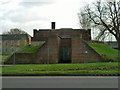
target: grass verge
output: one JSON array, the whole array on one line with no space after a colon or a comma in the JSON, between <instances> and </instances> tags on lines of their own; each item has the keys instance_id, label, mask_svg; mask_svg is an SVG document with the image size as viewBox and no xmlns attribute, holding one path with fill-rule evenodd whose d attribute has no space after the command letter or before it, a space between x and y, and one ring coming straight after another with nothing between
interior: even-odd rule
<instances>
[{"instance_id":1,"label":"grass verge","mask_svg":"<svg viewBox=\"0 0 120 90\"><path fill-rule=\"evenodd\" d=\"M118 71L118 67L115 66L118 66L118 63L116 62L109 63L105 62L107 63L86 63L86 65L82 64L84 63L80 64L52 64L48 65L44 64L34 65L17 65L13 66L5 67L2 68L2 74L49 74L47 73L56 74L73 74L71 73L76 74L85 74L83 73L87 74L85 73L94 74L115 74L119 73ZM110 67L115 67L117 68L108 68ZM93 70L90 68L94 68Z\"/></svg>"}]
</instances>

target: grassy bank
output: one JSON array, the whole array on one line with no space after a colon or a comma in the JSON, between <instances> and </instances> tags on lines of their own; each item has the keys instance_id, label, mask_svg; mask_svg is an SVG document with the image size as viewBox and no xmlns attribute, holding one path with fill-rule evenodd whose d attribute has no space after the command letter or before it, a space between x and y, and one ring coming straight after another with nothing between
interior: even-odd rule
<instances>
[{"instance_id":1,"label":"grassy bank","mask_svg":"<svg viewBox=\"0 0 120 90\"><path fill-rule=\"evenodd\" d=\"M118 50L112 48L104 44L96 43L89 43L90 48L91 47L100 55L105 59L107 60L111 60L118 61ZM119 50L119 52L120 52L120 51Z\"/></svg>"},{"instance_id":2,"label":"grassy bank","mask_svg":"<svg viewBox=\"0 0 120 90\"><path fill-rule=\"evenodd\" d=\"M37 46L33 46L29 45L31 46L28 45L24 47L15 53L34 53L46 42L39 42L39 45Z\"/></svg>"},{"instance_id":3,"label":"grassy bank","mask_svg":"<svg viewBox=\"0 0 120 90\"><path fill-rule=\"evenodd\" d=\"M0 55L0 60L1 60L3 61L0 61L1 63L2 64L7 61L7 59L10 57L7 55Z\"/></svg>"},{"instance_id":4,"label":"grassy bank","mask_svg":"<svg viewBox=\"0 0 120 90\"><path fill-rule=\"evenodd\" d=\"M5 67L2 68L2 73L5 74L45 74L49 73L62 74L64 73L65 74L73 73L78 74L83 73L81 74L85 73L96 74L101 73L99 74L113 73L111 74L116 73L118 73L118 63L116 62L112 62L114 63L95 63L79 64L52 64L48 65L44 64L34 65L17 65L13 66Z\"/></svg>"},{"instance_id":5,"label":"grassy bank","mask_svg":"<svg viewBox=\"0 0 120 90\"><path fill-rule=\"evenodd\" d=\"M40 46L25 46L25 47L15 53L33 53L38 50L39 47L40 49Z\"/></svg>"}]
</instances>

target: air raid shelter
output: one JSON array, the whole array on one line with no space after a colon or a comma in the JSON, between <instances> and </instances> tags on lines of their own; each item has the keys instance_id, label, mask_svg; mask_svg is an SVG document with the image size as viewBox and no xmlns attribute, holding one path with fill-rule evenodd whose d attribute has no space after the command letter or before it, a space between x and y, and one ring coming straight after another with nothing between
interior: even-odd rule
<instances>
[{"instance_id":1,"label":"air raid shelter","mask_svg":"<svg viewBox=\"0 0 120 90\"><path fill-rule=\"evenodd\" d=\"M55 29L55 22L52 22L51 25L51 29L38 29L40 30L34 29L33 32L32 42L31 46L34 46L39 45L40 42L44 42L38 50L34 53L30 54L22 53L23 54L18 53L18 55L16 52L16 62L19 63L23 63L21 62L28 63L62 63L75 63L92 62L97 62L102 60L101 56L88 45L88 44L91 40L91 29L86 30L84 29L77 29L67 28ZM27 62L25 61L26 59L27 61Z\"/></svg>"}]
</instances>

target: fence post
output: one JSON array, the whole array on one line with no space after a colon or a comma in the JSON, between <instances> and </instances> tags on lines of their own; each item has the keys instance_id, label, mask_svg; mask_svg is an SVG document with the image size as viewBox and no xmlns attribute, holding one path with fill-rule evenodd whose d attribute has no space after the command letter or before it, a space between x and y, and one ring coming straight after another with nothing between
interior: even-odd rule
<instances>
[{"instance_id":1,"label":"fence post","mask_svg":"<svg viewBox=\"0 0 120 90\"><path fill-rule=\"evenodd\" d=\"M13 59L14 71L15 69L15 51L13 55Z\"/></svg>"},{"instance_id":2,"label":"fence post","mask_svg":"<svg viewBox=\"0 0 120 90\"><path fill-rule=\"evenodd\" d=\"M88 70L87 69L86 62L86 56L88 52L86 49L86 46L84 44L84 69ZM87 72L88 74L88 71Z\"/></svg>"},{"instance_id":3,"label":"fence post","mask_svg":"<svg viewBox=\"0 0 120 90\"><path fill-rule=\"evenodd\" d=\"M48 50L48 63L47 61L48 67L48 72L49 70L49 47Z\"/></svg>"},{"instance_id":4,"label":"fence post","mask_svg":"<svg viewBox=\"0 0 120 90\"><path fill-rule=\"evenodd\" d=\"M86 68L85 63L85 44L84 47L84 70Z\"/></svg>"}]
</instances>

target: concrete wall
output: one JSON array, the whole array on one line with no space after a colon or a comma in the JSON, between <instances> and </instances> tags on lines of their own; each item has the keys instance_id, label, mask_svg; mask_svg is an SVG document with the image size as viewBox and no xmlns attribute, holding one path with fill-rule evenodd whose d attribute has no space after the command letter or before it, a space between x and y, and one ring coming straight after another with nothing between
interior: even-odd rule
<instances>
[{"instance_id":1,"label":"concrete wall","mask_svg":"<svg viewBox=\"0 0 120 90\"><path fill-rule=\"evenodd\" d=\"M45 61L43 62L46 63L48 62L51 63L57 63L59 59L59 46L60 40L59 36L68 36L72 37L72 63L83 63L85 58L86 60L86 62L94 62L101 61L103 60L100 55L96 54L98 53L96 52L85 43L84 40L88 40L89 41L91 36L88 34L90 34L90 30L89 32L85 31L85 32L81 30L82 31L78 30L52 30L54 31L49 30L43 31L44 30L41 30L37 31L33 31L35 32L34 36L35 34L34 38L36 38L36 39L40 37L38 36L43 37L49 37L46 40L46 41L45 45L38 50L37 54L36 58L37 56L37 60ZM85 52L84 47L85 44L85 48L88 52L87 54L83 53ZM49 53L49 62L48 60L48 54ZM48 48L49 48L49 52L48 52Z\"/></svg>"},{"instance_id":2,"label":"concrete wall","mask_svg":"<svg viewBox=\"0 0 120 90\"><path fill-rule=\"evenodd\" d=\"M58 50L59 50L58 46L57 37L55 36L51 36L53 37L47 37L49 38L47 42L46 40L46 43L40 48L36 54L37 60L44 61L44 63L48 63L48 53L49 55L49 63L57 63L58 59ZM48 50L49 47L49 52Z\"/></svg>"},{"instance_id":3,"label":"concrete wall","mask_svg":"<svg viewBox=\"0 0 120 90\"><path fill-rule=\"evenodd\" d=\"M86 42L86 41L90 41L91 39L90 31L88 30L89 31L83 30L40 30L38 31L34 30L34 35L33 39L34 41L39 40L39 41L43 39L40 38L43 38L45 42L38 50L36 53L32 54L21 54L19 55L18 53L18 56L16 60L17 60L19 64L20 63L25 61L25 63L54 63L58 63L59 57L59 50L60 40L59 36L67 36L72 37L71 40L72 53L71 57L72 63L83 63L84 61L87 62L94 62L103 61L103 60L100 55L96 52L90 47L88 45ZM86 50L89 53L85 53ZM49 52L48 50L49 47Z\"/></svg>"},{"instance_id":4,"label":"concrete wall","mask_svg":"<svg viewBox=\"0 0 120 90\"><path fill-rule=\"evenodd\" d=\"M86 43L88 42L86 42L80 38L79 39L76 35L72 40L72 62L75 63L91 62L93 62L103 61L103 58L95 51Z\"/></svg>"},{"instance_id":5,"label":"concrete wall","mask_svg":"<svg viewBox=\"0 0 120 90\"><path fill-rule=\"evenodd\" d=\"M46 38L44 37L50 37L55 35L56 36L73 36L78 35L76 36L83 37L81 38L87 41L91 40L91 30L77 29L63 30L65 29L61 30L62 29L50 30L52 29L45 30L42 29L38 31L36 30L34 30L34 39L38 39L39 37L44 38L42 37Z\"/></svg>"},{"instance_id":6,"label":"concrete wall","mask_svg":"<svg viewBox=\"0 0 120 90\"><path fill-rule=\"evenodd\" d=\"M12 55L8 60L9 61L4 64L13 64L14 63L14 59L15 59L15 63L18 64L28 64L29 63L30 64L35 63L35 59L36 61L35 56L35 55L31 53L16 53Z\"/></svg>"},{"instance_id":7,"label":"concrete wall","mask_svg":"<svg viewBox=\"0 0 120 90\"><path fill-rule=\"evenodd\" d=\"M49 41L39 48L39 50L35 53L16 53L15 56L16 63L22 64L23 63L32 63L30 64L34 63L39 64L41 63L41 64L45 63L43 64L52 63L58 63L59 57L59 52L58 43L55 43L58 41L54 38L55 39L51 39L53 38L49 39ZM74 38L72 41L72 63L77 63L92 62L100 62L105 60L95 51L90 47L89 47L87 43L82 40L81 39L78 43L76 40L78 38ZM8 63L13 63L13 61L14 55L9 59ZM54 42L51 42L51 40L54 40ZM48 59L48 55L49 53L49 61ZM48 48L49 48L49 52L48 53ZM87 51L87 53L84 52Z\"/></svg>"},{"instance_id":8,"label":"concrete wall","mask_svg":"<svg viewBox=\"0 0 120 90\"><path fill-rule=\"evenodd\" d=\"M31 46L38 46L43 44L44 43L46 42L44 41L32 41L31 44Z\"/></svg>"}]
</instances>

